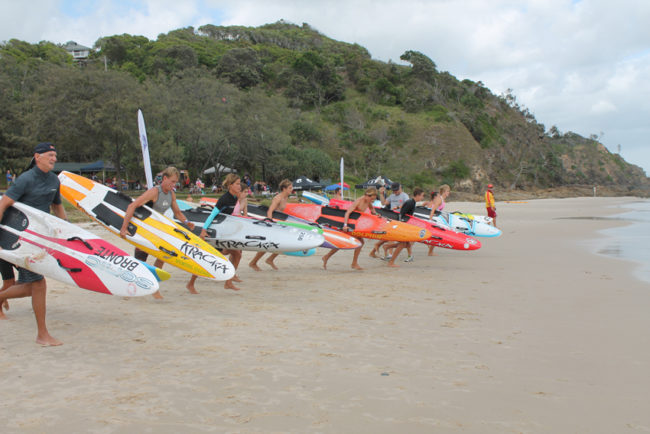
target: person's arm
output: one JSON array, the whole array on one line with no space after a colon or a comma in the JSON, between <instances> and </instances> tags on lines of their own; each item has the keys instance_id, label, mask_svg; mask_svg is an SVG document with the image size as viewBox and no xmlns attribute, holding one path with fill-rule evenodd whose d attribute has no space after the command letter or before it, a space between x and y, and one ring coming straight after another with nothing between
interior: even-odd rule
<instances>
[{"instance_id":1,"label":"person's arm","mask_svg":"<svg viewBox=\"0 0 650 434\"><path fill-rule=\"evenodd\" d=\"M349 228L347 223L350 216L352 212L356 209L362 198L358 198L347 210L344 216L344 222L343 229Z\"/></svg>"},{"instance_id":2,"label":"person's arm","mask_svg":"<svg viewBox=\"0 0 650 434\"><path fill-rule=\"evenodd\" d=\"M195 225L187 219L178 206L176 199L175 193L172 192L172 201L171 206L174 216L182 223L186 224L190 229L191 230L193 230Z\"/></svg>"},{"instance_id":3,"label":"person's arm","mask_svg":"<svg viewBox=\"0 0 650 434\"><path fill-rule=\"evenodd\" d=\"M123 224L120 230L120 237L125 238L128 232L128 226L132 218L135 211L138 207L143 205L149 201L156 201L158 197L158 191L157 187L152 187L135 200L128 206L123 220Z\"/></svg>"},{"instance_id":4,"label":"person's arm","mask_svg":"<svg viewBox=\"0 0 650 434\"><path fill-rule=\"evenodd\" d=\"M246 192L242 191L238 197L239 207L239 214L248 217L247 210L248 195Z\"/></svg>"},{"instance_id":5,"label":"person's arm","mask_svg":"<svg viewBox=\"0 0 650 434\"><path fill-rule=\"evenodd\" d=\"M204 223L201 232L200 237L204 239L207 235L207 230L213 222L214 218L218 215L220 211L218 207L216 205L212 210L212 211Z\"/></svg>"},{"instance_id":6,"label":"person's arm","mask_svg":"<svg viewBox=\"0 0 650 434\"><path fill-rule=\"evenodd\" d=\"M2 220L5 210L10 207L16 202L5 194L0 199L0 221Z\"/></svg>"},{"instance_id":7,"label":"person's arm","mask_svg":"<svg viewBox=\"0 0 650 434\"><path fill-rule=\"evenodd\" d=\"M273 212L278 208L280 203L282 199L278 193L273 199L267 211L267 217L272 219L273 217Z\"/></svg>"},{"instance_id":8,"label":"person's arm","mask_svg":"<svg viewBox=\"0 0 650 434\"><path fill-rule=\"evenodd\" d=\"M431 211L429 217L429 219L432 219L438 207L440 206L442 199L440 196L436 196L433 200L431 206Z\"/></svg>"},{"instance_id":9,"label":"person's arm","mask_svg":"<svg viewBox=\"0 0 650 434\"><path fill-rule=\"evenodd\" d=\"M54 202L51 206L51 209L56 216L61 219L66 220L67 220L67 216L65 210L65 209L62 203L55 204Z\"/></svg>"}]
</instances>

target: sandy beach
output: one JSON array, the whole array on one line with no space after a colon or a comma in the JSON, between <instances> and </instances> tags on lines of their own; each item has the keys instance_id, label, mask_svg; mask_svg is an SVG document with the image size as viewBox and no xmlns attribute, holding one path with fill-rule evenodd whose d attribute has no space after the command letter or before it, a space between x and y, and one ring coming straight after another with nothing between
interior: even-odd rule
<instances>
[{"instance_id":1,"label":"sandy beach","mask_svg":"<svg viewBox=\"0 0 650 434\"><path fill-rule=\"evenodd\" d=\"M262 273L247 268L253 252L245 252L240 268L241 292L224 290L222 282L197 281L198 296L184 289L189 275L167 266L173 277L161 285L164 299L111 297L48 281L48 326L52 335L64 342L64 346L44 348L34 343L36 328L29 299L12 300L7 320L0 321L0 418L3 432L50 433L128 433L132 432L335 433L605 433L650 432L650 314L650 285L633 277L634 264L591 253L584 243L600 235L596 231L624 222L596 218L621 212L617 207L636 198L533 199L522 203L497 202L498 222L504 233L499 239L481 239L483 246L479 251L464 252L436 249L436 257L426 257L426 245L415 246L415 261L390 270L383 261L370 258L368 242L361 255L362 272L350 270L352 252L338 252L322 270L323 248L312 258L279 256L275 272L261 261ZM482 203L450 202L450 209L485 214ZM96 225L86 226L131 252L131 246Z\"/></svg>"}]
</instances>

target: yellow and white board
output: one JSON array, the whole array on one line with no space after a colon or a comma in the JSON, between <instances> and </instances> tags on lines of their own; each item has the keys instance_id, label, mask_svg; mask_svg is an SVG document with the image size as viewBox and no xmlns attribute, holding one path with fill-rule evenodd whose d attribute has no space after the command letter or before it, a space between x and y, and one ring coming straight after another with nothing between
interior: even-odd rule
<instances>
[{"instance_id":1,"label":"yellow and white board","mask_svg":"<svg viewBox=\"0 0 650 434\"><path fill-rule=\"evenodd\" d=\"M172 265L197 276L217 280L227 280L233 277L235 273L234 266L218 251L200 238L181 226L147 206L137 208L129 224L126 240L138 248ZM113 233L119 235L127 208L133 199L108 187L76 174L64 171L59 174L61 185L61 195L67 200Z\"/></svg>"}]
</instances>

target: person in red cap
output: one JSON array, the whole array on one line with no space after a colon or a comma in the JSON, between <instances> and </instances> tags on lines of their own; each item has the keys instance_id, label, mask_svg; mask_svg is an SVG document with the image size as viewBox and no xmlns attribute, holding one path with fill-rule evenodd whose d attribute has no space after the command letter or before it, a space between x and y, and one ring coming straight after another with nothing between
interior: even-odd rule
<instances>
[{"instance_id":1,"label":"person in red cap","mask_svg":"<svg viewBox=\"0 0 650 434\"><path fill-rule=\"evenodd\" d=\"M495 200L493 192L492 193L493 185L488 183L486 194L485 192L485 200L487 212L488 216L492 218L492 223L495 228L496 226L496 218L497 216L496 211Z\"/></svg>"}]
</instances>

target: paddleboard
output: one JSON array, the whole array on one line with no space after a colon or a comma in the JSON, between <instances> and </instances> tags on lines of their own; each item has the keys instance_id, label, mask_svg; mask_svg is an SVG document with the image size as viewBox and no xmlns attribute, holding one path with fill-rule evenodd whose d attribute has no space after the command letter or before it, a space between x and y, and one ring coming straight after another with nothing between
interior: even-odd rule
<instances>
[{"instance_id":1,"label":"paddleboard","mask_svg":"<svg viewBox=\"0 0 650 434\"><path fill-rule=\"evenodd\" d=\"M465 218L469 220L475 220L478 222L487 224L491 224L493 219L491 217L482 215L475 215L467 213L463 213L459 211L454 211L452 214L456 215L460 217Z\"/></svg>"},{"instance_id":2,"label":"paddleboard","mask_svg":"<svg viewBox=\"0 0 650 434\"><path fill-rule=\"evenodd\" d=\"M13 206L5 210L0 227L0 258L18 266L70 285L101 293L123 296L142 296L154 293L159 289L158 281L167 279L171 276L165 271L144 264L112 244L85 229L54 216L16 201Z\"/></svg>"},{"instance_id":3,"label":"paddleboard","mask_svg":"<svg viewBox=\"0 0 650 434\"><path fill-rule=\"evenodd\" d=\"M215 280L227 280L233 277L235 272L234 266L217 250L188 230L147 206L141 206L135 212L129 224L126 240L138 248L170 264L197 276ZM133 199L108 187L81 176L64 171L59 174L62 196L93 219L115 234L119 235L126 209Z\"/></svg>"},{"instance_id":4,"label":"paddleboard","mask_svg":"<svg viewBox=\"0 0 650 434\"><path fill-rule=\"evenodd\" d=\"M309 200L309 201L318 205L328 205L329 201L329 198L309 191L303 191L301 196L305 199Z\"/></svg>"},{"instance_id":5,"label":"paddleboard","mask_svg":"<svg viewBox=\"0 0 650 434\"><path fill-rule=\"evenodd\" d=\"M273 220L281 224L306 226L315 229L320 230L325 240L320 247L334 249L355 249L361 246L361 242L351 235L335 230L324 227L312 222L278 211L273 211ZM267 218L268 207L260 205L254 205L248 204L248 215L254 218L263 219Z\"/></svg>"},{"instance_id":6,"label":"paddleboard","mask_svg":"<svg viewBox=\"0 0 650 434\"><path fill-rule=\"evenodd\" d=\"M427 229L432 235L430 238L420 241L421 243L449 249L460 250L476 250L481 247L481 243L477 240L468 235L457 232L450 229L437 226L430 221L407 215L403 221L412 225ZM400 214L394 211L376 207L375 211L383 217L393 220L400 220ZM331 200L330 204L341 209L346 209L353 203L349 201L337 200Z\"/></svg>"},{"instance_id":7,"label":"paddleboard","mask_svg":"<svg viewBox=\"0 0 650 434\"><path fill-rule=\"evenodd\" d=\"M389 220L385 218L366 213L352 212L348 219L349 235L372 239L392 241L422 241L431 237L431 233L425 229L402 222ZM346 211L342 209L312 204L288 203L283 211L288 214L329 227L342 230Z\"/></svg>"},{"instance_id":8,"label":"paddleboard","mask_svg":"<svg viewBox=\"0 0 650 434\"><path fill-rule=\"evenodd\" d=\"M220 249L231 249L253 251L262 251L274 253L308 251L313 248L320 246L324 241L323 236L304 227L300 228L286 225L281 225L269 220L259 220L219 213L216 216L207 231L206 241ZM212 211L206 208L196 208L190 209L186 208L183 213L187 219L195 225L194 233L200 235L203 226Z\"/></svg>"},{"instance_id":9,"label":"paddleboard","mask_svg":"<svg viewBox=\"0 0 650 434\"><path fill-rule=\"evenodd\" d=\"M430 221L434 222L439 226L447 227L453 230L464 233L468 235L482 237L496 237L501 235L501 230L485 223L482 223L475 220L470 220L466 218L443 211L436 211ZM431 209L421 206L417 206L414 213L414 216L422 219L429 220Z\"/></svg>"}]
</instances>

